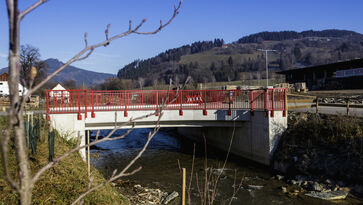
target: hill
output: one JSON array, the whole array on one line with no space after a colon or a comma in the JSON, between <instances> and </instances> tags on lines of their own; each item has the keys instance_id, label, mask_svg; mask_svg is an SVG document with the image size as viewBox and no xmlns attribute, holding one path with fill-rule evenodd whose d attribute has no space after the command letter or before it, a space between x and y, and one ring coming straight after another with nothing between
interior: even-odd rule
<instances>
[{"instance_id":1,"label":"hill","mask_svg":"<svg viewBox=\"0 0 363 205\"><path fill-rule=\"evenodd\" d=\"M66 68L52 79L52 81L57 82L64 82L68 80L74 80L78 86L85 84L85 85L89 86L102 83L106 79L108 78L115 77L115 75L106 73L95 72L83 69L73 66L69 66ZM51 59L46 59L45 62L48 66L47 69L47 73L48 75L52 73L58 68L63 65L65 64L57 59L49 58ZM8 71L8 68L2 68L4 69L0 69L0 74Z\"/></svg>"},{"instance_id":2,"label":"hill","mask_svg":"<svg viewBox=\"0 0 363 205\"><path fill-rule=\"evenodd\" d=\"M258 33L243 37L229 44L225 44L223 39L216 39L213 41L196 42L190 45L185 45L181 47L168 50L152 58L144 60L137 60L125 66L118 71L118 79L142 80L145 86L154 85L160 83L168 83L170 78L181 81L184 81L189 76L193 77L194 82L212 82L254 79L265 78L265 55L257 49L274 49L276 52L269 53L269 66L271 73L270 77L274 77L273 72L279 70L285 70L300 67L311 66L336 62L348 59L363 58L363 35L353 31L330 29L331 30L315 31L311 30L300 32L293 31L265 32Z\"/></svg>"}]
</instances>

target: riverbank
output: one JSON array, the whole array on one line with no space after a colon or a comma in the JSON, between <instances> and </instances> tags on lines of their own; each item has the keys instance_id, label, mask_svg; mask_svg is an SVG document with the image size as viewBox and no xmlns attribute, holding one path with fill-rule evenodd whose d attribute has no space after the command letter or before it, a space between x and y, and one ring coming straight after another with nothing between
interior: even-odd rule
<instances>
[{"instance_id":1,"label":"riverbank","mask_svg":"<svg viewBox=\"0 0 363 205\"><path fill-rule=\"evenodd\" d=\"M86 191L88 186L87 165L78 153L72 154L53 168L44 173L36 184L33 191L32 204L70 204L82 193ZM108 184L85 197L85 204L129 204L127 199L117 192L116 188ZM48 131L45 125L41 131L41 137L38 142L37 153L29 155L32 172L34 173L39 169L48 163L48 138L46 138ZM18 204L18 196L16 192L9 187L3 176L3 167L0 165L0 204ZM61 136L55 135L55 157L59 156L71 149L76 145L73 142L64 140ZM9 164L10 172L14 179L18 179L14 147L13 143L10 141ZM98 170L92 167L91 169L94 179L92 185L96 185L105 181L105 179ZM0 117L0 130L5 131L7 124L7 117Z\"/></svg>"},{"instance_id":2,"label":"riverbank","mask_svg":"<svg viewBox=\"0 0 363 205\"><path fill-rule=\"evenodd\" d=\"M293 185L299 186L302 192L309 194L316 194L337 193L342 196L349 193L360 198L363 197L363 118L335 115L314 114L306 113L297 113L289 112L288 127L286 132L282 137L274 155L273 168L277 170L285 176L279 178Z\"/></svg>"}]
</instances>

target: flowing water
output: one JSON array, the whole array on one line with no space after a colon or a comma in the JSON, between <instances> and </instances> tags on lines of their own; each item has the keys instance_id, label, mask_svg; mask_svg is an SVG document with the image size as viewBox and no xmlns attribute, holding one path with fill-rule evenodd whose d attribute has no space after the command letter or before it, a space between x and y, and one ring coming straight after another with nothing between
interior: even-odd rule
<instances>
[{"instance_id":1,"label":"flowing water","mask_svg":"<svg viewBox=\"0 0 363 205\"><path fill-rule=\"evenodd\" d=\"M236 189L241 180L243 185L233 198L232 204L323 204L358 204L362 202L358 199L353 197L349 197L345 200L333 202L310 198L301 193L296 196L282 193L281 186L285 186L291 191L301 189L287 184L282 181L272 178L273 174L268 167L262 166L235 156L230 156L226 165L225 171L221 174L218 181L216 201L214 204L228 204ZM173 130L163 130L155 135L143 156L136 162L133 168L142 166L142 170L134 175L123 179L132 180L145 187L154 188L158 188L169 193L173 191L181 192L181 174L179 166L187 169L187 185L189 184L191 168L192 170L193 148L195 143L181 136L176 135ZM97 153L98 157L93 158L91 163L107 177L111 175L114 169L122 169L139 151L143 146L151 129L135 129L126 138L113 141L104 142L91 150L92 155ZM191 196L192 204L200 204L200 198L197 184L196 175L198 175L199 183L199 188L204 186L201 181L204 177L205 166L213 170L210 176L211 180L215 179L219 174L225 159L226 153L208 146L206 152L203 144L196 143L196 147L191 190ZM125 132L124 130L118 130L113 136L117 136ZM102 131L100 136L106 136L109 131ZM95 136L95 131L90 136ZM205 153L207 153L207 160L206 160Z\"/></svg>"}]
</instances>

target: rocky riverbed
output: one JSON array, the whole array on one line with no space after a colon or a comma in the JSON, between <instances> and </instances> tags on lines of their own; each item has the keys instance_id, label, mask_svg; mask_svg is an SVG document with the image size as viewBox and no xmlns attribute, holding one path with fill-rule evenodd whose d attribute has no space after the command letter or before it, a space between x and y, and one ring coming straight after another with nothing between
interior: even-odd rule
<instances>
[{"instance_id":1,"label":"rocky riverbed","mask_svg":"<svg viewBox=\"0 0 363 205\"><path fill-rule=\"evenodd\" d=\"M167 204L174 205L178 204L179 194L178 192L174 191L170 193L163 191L158 188L154 188L144 187L134 181L128 180L117 180L111 185L115 186L118 191L127 198L129 199L130 203L134 205L157 204Z\"/></svg>"},{"instance_id":2,"label":"rocky riverbed","mask_svg":"<svg viewBox=\"0 0 363 205\"><path fill-rule=\"evenodd\" d=\"M332 129L321 121L313 130L305 126L288 131L290 137L285 136L281 140L281 144L276 153L276 163L284 169L277 173L272 169L232 155L230 156L225 170L221 172L219 167L224 163L225 153L208 146L208 170L212 169L211 176L215 177L217 173L222 173L218 184L218 192L215 204L229 204L232 198L232 204L291 204L302 205L306 204L319 205L323 204L329 205L337 201L321 200L321 198L344 198L348 194L344 200L339 200L339 204L362 204L362 197L357 194L358 184L347 180L333 177L319 177L326 175L325 171L316 173L309 169L304 173L293 167L300 164L303 154L307 154L309 161L313 160L315 155L321 155L319 147L326 147L327 140L318 141L317 136L326 136L325 131ZM141 171L133 175L118 181L113 184L122 194L129 198L132 204L163 204L166 197L171 195L175 191L181 193L181 178L180 167L187 168L187 178L189 182L193 155L193 146L194 142L178 136L171 131L164 131L158 133L151 142L148 149L135 165L144 167ZM143 145L150 130L146 129L137 129L124 139L99 144L98 149L92 149L92 154L99 156L91 160L92 164L107 177L111 176L114 169L121 169L135 156ZM196 152L194 166L194 172L203 178L205 163L204 144L196 144ZM310 115L290 114L289 121L290 125L298 125L300 120L314 124L316 119L312 120ZM200 195L194 174L193 182L191 188L191 204L200 204ZM345 148L348 144L355 154L360 146L354 146L350 143L345 143ZM180 196L169 202L169 204L180 204ZM311 155L307 148L315 148L318 154ZM239 191L233 196L236 186L242 181ZM351 152L349 156L352 161L358 161L356 157ZM117 131L114 136L120 136L124 131ZM340 120L332 119L335 124L341 124ZM354 119L350 119L350 125L356 125ZM296 146L301 147L302 153L296 151ZM319 132L315 129L322 127L324 132ZM106 135L108 131L103 131L101 135ZM290 134L297 131L299 135ZM335 135L339 141L341 136ZM349 136L357 135L352 132ZM337 163L341 160L338 156ZM357 172L357 176L363 176ZM335 150L338 148L331 145Z\"/></svg>"}]
</instances>

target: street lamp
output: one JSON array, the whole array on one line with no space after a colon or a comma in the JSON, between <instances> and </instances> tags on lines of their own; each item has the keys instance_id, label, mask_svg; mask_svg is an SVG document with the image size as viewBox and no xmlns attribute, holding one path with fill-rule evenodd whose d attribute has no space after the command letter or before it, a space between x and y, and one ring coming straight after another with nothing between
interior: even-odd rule
<instances>
[{"instance_id":1,"label":"street lamp","mask_svg":"<svg viewBox=\"0 0 363 205\"><path fill-rule=\"evenodd\" d=\"M258 49L258 51L259 51L265 52L266 70L266 89L268 86L268 52L274 52L277 50L270 50L262 49Z\"/></svg>"}]
</instances>

